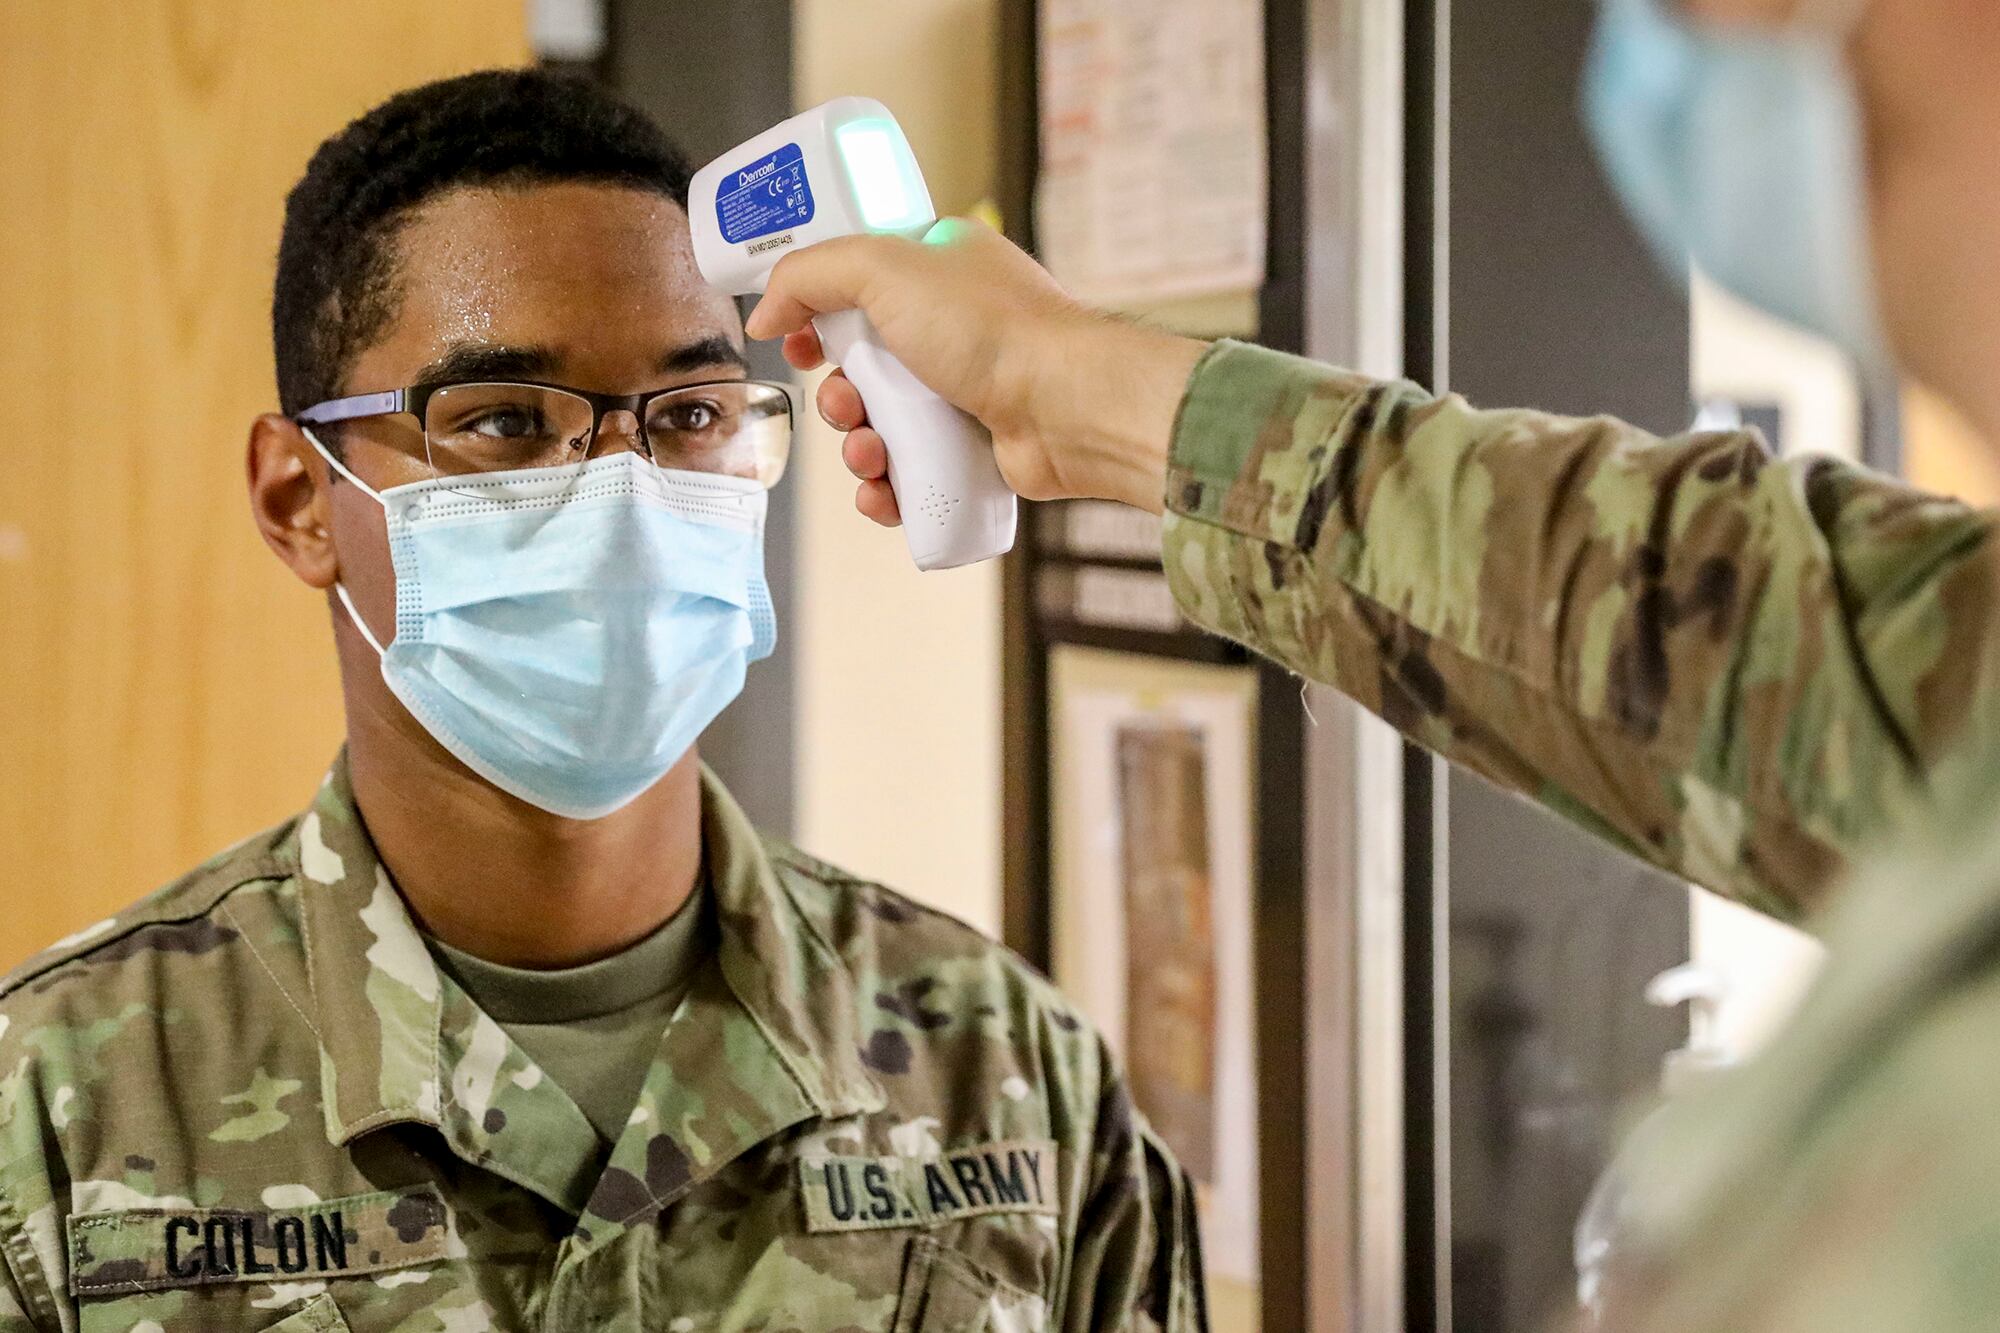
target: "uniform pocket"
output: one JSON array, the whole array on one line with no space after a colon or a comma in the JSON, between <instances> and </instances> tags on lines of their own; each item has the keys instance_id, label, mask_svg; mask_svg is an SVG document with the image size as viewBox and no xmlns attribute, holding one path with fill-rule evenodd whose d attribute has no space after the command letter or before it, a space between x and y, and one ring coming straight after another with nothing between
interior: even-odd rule
<instances>
[{"instance_id":1,"label":"uniform pocket","mask_svg":"<svg viewBox=\"0 0 2000 1333\"><path fill-rule=\"evenodd\" d=\"M999 1281L963 1255L927 1237L915 1237L907 1245L901 1291L891 1333L984 1333Z\"/></svg>"},{"instance_id":2,"label":"uniform pocket","mask_svg":"<svg viewBox=\"0 0 2000 1333\"><path fill-rule=\"evenodd\" d=\"M994 1325L995 1314L1019 1293L960 1252L922 1235L908 1242L897 1311L890 1333L1002 1333L1012 1325L1012 1319Z\"/></svg>"},{"instance_id":3,"label":"uniform pocket","mask_svg":"<svg viewBox=\"0 0 2000 1333\"><path fill-rule=\"evenodd\" d=\"M313 1297L297 1310L266 1329L266 1333L349 1333L349 1326L330 1295L323 1292Z\"/></svg>"}]
</instances>

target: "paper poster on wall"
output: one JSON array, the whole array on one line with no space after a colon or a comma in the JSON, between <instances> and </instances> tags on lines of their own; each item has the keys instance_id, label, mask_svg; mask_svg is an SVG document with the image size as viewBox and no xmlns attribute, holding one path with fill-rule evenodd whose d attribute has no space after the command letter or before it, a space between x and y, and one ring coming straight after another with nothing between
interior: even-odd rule
<instances>
[{"instance_id":1,"label":"paper poster on wall","mask_svg":"<svg viewBox=\"0 0 2000 1333\"><path fill-rule=\"evenodd\" d=\"M1120 726L1115 737L1121 873L1127 935L1125 1044L1132 1095L1195 1181L1213 1187L1216 1181L1217 956L1213 916L1213 867L1210 855L1205 730L1199 723L1165 717L1144 717Z\"/></svg>"},{"instance_id":2,"label":"paper poster on wall","mask_svg":"<svg viewBox=\"0 0 2000 1333\"><path fill-rule=\"evenodd\" d=\"M1258 1130L1251 909L1254 856L1254 770L1257 679L1254 668L1200 664L1062 645L1051 656L1053 872L1051 938L1054 978L1104 1034L1125 1068L1135 1102L1195 1181L1207 1272L1217 1307L1254 1308L1254 1301L1222 1299L1255 1291L1258 1280Z\"/></svg>"},{"instance_id":3,"label":"paper poster on wall","mask_svg":"<svg viewBox=\"0 0 2000 1333\"><path fill-rule=\"evenodd\" d=\"M1262 0L1043 0L1040 22L1040 170L1036 200L1036 240L1044 263L1075 295L1102 306L1125 306L1258 288L1265 274L1267 167Z\"/></svg>"}]
</instances>

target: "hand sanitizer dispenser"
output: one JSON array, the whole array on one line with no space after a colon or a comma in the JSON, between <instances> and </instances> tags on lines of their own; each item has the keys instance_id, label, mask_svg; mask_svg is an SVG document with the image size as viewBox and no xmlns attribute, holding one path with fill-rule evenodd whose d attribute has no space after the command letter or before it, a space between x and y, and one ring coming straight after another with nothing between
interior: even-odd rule
<instances>
[{"instance_id":1,"label":"hand sanitizer dispenser","mask_svg":"<svg viewBox=\"0 0 2000 1333\"><path fill-rule=\"evenodd\" d=\"M1574 1258L1578 1275L1578 1301L1582 1331L1602 1329L1604 1283L1628 1234L1631 1162L1648 1154L1658 1134L1662 1104L1640 1121L1596 1184L1580 1216L1574 1235ZM1700 964L1689 963L1664 971L1649 982L1644 993L1648 1004L1663 1008L1690 1005L1689 1044L1667 1054L1661 1065L1660 1092L1669 1101L1735 1063L1719 1038L1717 1010L1728 994L1724 978Z\"/></svg>"}]
</instances>

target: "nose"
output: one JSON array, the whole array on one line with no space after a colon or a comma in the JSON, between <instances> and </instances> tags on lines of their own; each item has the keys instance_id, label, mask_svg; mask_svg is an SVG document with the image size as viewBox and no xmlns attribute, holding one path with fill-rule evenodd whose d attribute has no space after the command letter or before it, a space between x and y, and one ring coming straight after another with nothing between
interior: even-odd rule
<instances>
[{"instance_id":1,"label":"nose","mask_svg":"<svg viewBox=\"0 0 2000 1333\"><path fill-rule=\"evenodd\" d=\"M638 419L632 411L625 409L615 409L605 413L599 425L592 452L594 456L603 456L622 451L636 452L643 454L647 452Z\"/></svg>"}]
</instances>

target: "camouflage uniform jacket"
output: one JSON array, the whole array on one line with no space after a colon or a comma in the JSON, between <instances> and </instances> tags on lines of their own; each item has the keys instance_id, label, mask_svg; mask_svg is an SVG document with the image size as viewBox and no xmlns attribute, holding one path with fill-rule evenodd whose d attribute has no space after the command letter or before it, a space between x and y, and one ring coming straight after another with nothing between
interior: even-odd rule
<instances>
[{"instance_id":1,"label":"camouflage uniform jacket","mask_svg":"<svg viewBox=\"0 0 2000 1333\"><path fill-rule=\"evenodd\" d=\"M1197 1330L1203 1321L1192 1199L1185 1177L1139 1119L1099 1041L1047 985L970 928L757 837L717 783L705 785L703 834L721 941L672 1019L608 1168L595 1173L596 1136L578 1108L434 964L361 826L341 763L306 813L24 965L0 989L0 1329L85 1330L847 1330Z\"/></svg>"},{"instance_id":2,"label":"camouflage uniform jacket","mask_svg":"<svg viewBox=\"0 0 2000 1333\"><path fill-rule=\"evenodd\" d=\"M1164 562L1188 616L1351 695L1417 740L1684 877L1820 931L1832 957L1796 1022L1762 1057L1665 1112L1634 1177L1634 1213L1602 1326L1623 1330L1992 1329L2000 1320L2000 761L2000 655L1994 517L1824 458L1772 461L1755 435L1720 433L1660 441L1617 422L1491 411L1238 344L1218 343L1195 371L1175 429Z\"/></svg>"}]
</instances>

